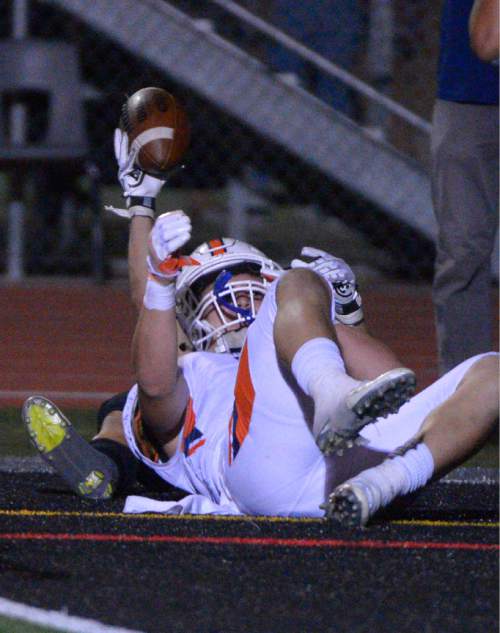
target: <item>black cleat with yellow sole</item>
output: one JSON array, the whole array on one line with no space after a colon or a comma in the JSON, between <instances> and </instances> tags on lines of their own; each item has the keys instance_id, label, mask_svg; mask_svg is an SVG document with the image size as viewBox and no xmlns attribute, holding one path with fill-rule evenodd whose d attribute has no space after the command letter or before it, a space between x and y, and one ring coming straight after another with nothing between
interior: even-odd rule
<instances>
[{"instance_id":1,"label":"black cleat with yellow sole","mask_svg":"<svg viewBox=\"0 0 500 633\"><path fill-rule=\"evenodd\" d=\"M22 409L22 417L28 431L32 443L42 457L60 476L75 493L86 499L103 500L111 498L115 490L118 477L118 470L115 464L107 456L93 448L91 444L79 435L71 423L51 401L42 396L36 395L28 398L25 402Z\"/></svg>"}]
</instances>

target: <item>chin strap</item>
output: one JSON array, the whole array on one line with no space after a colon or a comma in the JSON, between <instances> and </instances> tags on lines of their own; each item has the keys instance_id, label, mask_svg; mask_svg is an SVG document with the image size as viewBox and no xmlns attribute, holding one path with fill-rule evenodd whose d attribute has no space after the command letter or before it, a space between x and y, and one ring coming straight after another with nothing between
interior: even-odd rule
<instances>
[{"instance_id":1,"label":"chin strap","mask_svg":"<svg viewBox=\"0 0 500 633\"><path fill-rule=\"evenodd\" d=\"M216 341L219 347L216 351L229 352L234 358L239 359L244 344L246 339L247 331L247 327L243 327L238 330L225 333Z\"/></svg>"}]
</instances>

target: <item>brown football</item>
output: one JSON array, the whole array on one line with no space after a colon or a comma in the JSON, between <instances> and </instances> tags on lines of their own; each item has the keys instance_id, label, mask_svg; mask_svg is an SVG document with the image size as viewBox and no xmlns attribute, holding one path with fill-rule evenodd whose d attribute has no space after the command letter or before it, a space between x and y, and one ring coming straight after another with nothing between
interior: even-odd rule
<instances>
[{"instance_id":1,"label":"brown football","mask_svg":"<svg viewBox=\"0 0 500 633\"><path fill-rule=\"evenodd\" d=\"M190 139L190 129L187 115L183 107L175 97L164 89L153 87L147 87L136 92L128 98L122 109L121 127L127 132L130 150L134 147L138 149L136 164L145 172L153 176L164 177L169 170L181 161L188 147Z\"/></svg>"}]
</instances>

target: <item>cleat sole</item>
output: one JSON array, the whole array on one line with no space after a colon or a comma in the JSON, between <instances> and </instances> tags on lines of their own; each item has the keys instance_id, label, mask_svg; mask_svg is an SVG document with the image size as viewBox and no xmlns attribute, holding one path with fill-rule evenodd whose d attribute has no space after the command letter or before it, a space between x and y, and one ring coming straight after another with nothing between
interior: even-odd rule
<instances>
[{"instance_id":1,"label":"cleat sole","mask_svg":"<svg viewBox=\"0 0 500 633\"><path fill-rule=\"evenodd\" d=\"M368 521L369 515L368 504L364 495L358 487L347 484L342 484L335 489L329 496L327 501L319 507L325 510L325 517L338 523L344 527L350 528L357 527L364 527Z\"/></svg>"},{"instance_id":2,"label":"cleat sole","mask_svg":"<svg viewBox=\"0 0 500 633\"><path fill-rule=\"evenodd\" d=\"M117 479L117 467L108 457L96 450L76 432L69 421L53 403L41 396L32 396L25 401L22 410L22 417L32 443L41 456L61 477L72 490L80 496L89 499L97 500L110 498L115 490L115 483Z\"/></svg>"},{"instance_id":3,"label":"cleat sole","mask_svg":"<svg viewBox=\"0 0 500 633\"><path fill-rule=\"evenodd\" d=\"M341 456L344 450L352 447L354 440L359 437L359 432L368 424L379 418L385 418L390 414L397 413L402 405L414 394L416 386L415 374L411 370L404 368L400 368L388 372L352 391L347 398L347 405L353 411L357 418L348 429L334 429L329 421L318 435L316 442L320 450L327 456L334 454Z\"/></svg>"}]
</instances>

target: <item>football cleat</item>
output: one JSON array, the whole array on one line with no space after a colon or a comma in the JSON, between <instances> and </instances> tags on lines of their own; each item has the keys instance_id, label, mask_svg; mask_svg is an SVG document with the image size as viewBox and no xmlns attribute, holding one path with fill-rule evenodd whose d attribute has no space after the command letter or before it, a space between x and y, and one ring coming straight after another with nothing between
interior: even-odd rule
<instances>
[{"instance_id":1,"label":"football cleat","mask_svg":"<svg viewBox=\"0 0 500 633\"><path fill-rule=\"evenodd\" d=\"M368 499L369 495L363 484L351 482L347 482L338 486L329 496L327 501L319 507L325 510L325 517L334 520L345 527L364 527L373 513L378 509L378 505L371 510Z\"/></svg>"},{"instance_id":2,"label":"football cleat","mask_svg":"<svg viewBox=\"0 0 500 633\"><path fill-rule=\"evenodd\" d=\"M90 443L80 436L70 422L52 402L41 396L31 396L25 402L22 409L22 417L32 443L42 457L60 476L75 493L87 499L102 500L111 498L116 488L116 483L118 479L118 470L114 462L102 453L94 449Z\"/></svg>"},{"instance_id":3,"label":"football cleat","mask_svg":"<svg viewBox=\"0 0 500 633\"><path fill-rule=\"evenodd\" d=\"M352 447L354 443L360 443L363 438L358 438L359 432L368 424L381 417L385 417L392 413L396 413L403 404L408 401L415 391L416 379L414 372L406 368L397 368L388 371L372 380L363 382L347 394L345 403L352 414L348 422L339 428L331 419L327 421L316 437L316 442L320 450L326 455L330 455L334 453L341 455L345 449Z\"/></svg>"}]
</instances>

